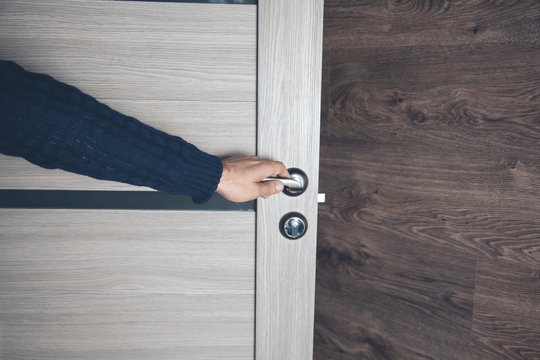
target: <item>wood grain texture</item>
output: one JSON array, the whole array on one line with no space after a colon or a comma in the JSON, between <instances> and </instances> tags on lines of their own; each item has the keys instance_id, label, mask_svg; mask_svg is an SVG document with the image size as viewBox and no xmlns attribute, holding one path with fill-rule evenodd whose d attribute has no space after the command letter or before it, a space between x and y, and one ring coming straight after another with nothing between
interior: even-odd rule
<instances>
[{"instance_id":1,"label":"wood grain texture","mask_svg":"<svg viewBox=\"0 0 540 360\"><path fill-rule=\"evenodd\" d=\"M40 1L0 1L0 58L15 61L28 70L48 74L59 80L75 86L115 109L163 131L185 138L204 151L221 156L233 154L253 154L255 150L256 124L255 117L256 69L256 6L108 1L102 0L82 1L50 0ZM146 187L138 187L110 181L99 181L88 177L59 170L43 169L20 158L0 155L0 167L5 170L0 177L0 188L13 189L150 190Z\"/></svg>"},{"instance_id":2,"label":"wood grain texture","mask_svg":"<svg viewBox=\"0 0 540 360\"><path fill-rule=\"evenodd\" d=\"M483 2L479 1L325 1L325 61L328 73L323 87L328 95L321 132L321 192L327 193L327 203L320 206L314 359L471 359L537 359L538 314L534 276L540 267L540 190L540 62L540 3L536 1ZM501 290L513 280L513 298ZM516 298L529 299L526 306L520 307ZM506 271L499 281L498 271Z\"/></svg>"},{"instance_id":3,"label":"wood grain texture","mask_svg":"<svg viewBox=\"0 0 540 360\"><path fill-rule=\"evenodd\" d=\"M0 56L17 62L28 70L46 73L64 82L71 84L100 99L169 100L255 101L256 55L256 7L215 4L159 3L130 1L85 0L9 1L5 0L0 3L0 41L2 45Z\"/></svg>"},{"instance_id":4,"label":"wood grain texture","mask_svg":"<svg viewBox=\"0 0 540 360\"><path fill-rule=\"evenodd\" d=\"M479 359L495 358L502 359L540 359L540 267L529 267L502 260L491 260L480 256L476 281L475 306L473 321L471 350L474 358Z\"/></svg>"},{"instance_id":5,"label":"wood grain texture","mask_svg":"<svg viewBox=\"0 0 540 360\"><path fill-rule=\"evenodd\" d=\"M209 359L213 358L253 359L254 329L255 214L251 212L209 212L155 211L0 209L0 357L12 359L38 358L47 359L94 359L98 357L113 359ZM215 229L220 229L218 237Z\"/></svg>"},{"instance_id":6,"label":"wood grain texture","mask_svg":"<svg viewBox=\"0 0 540 360\"><path fill-rule=\"evenodd\" d=\"M320 207L317 260L316 326L315 337L315 359L341 359L342 354L348 354L350 359L366 358L375 359L397 358L402 359L430 358L437 359L467 359L469 352L469 344L473 307L474 278L476 257L449 246L426 242L378 227L369 226L367 222L360 219L343 219L338 214L328 215L326 205Z\"/></svg>"},{"instance_id":7,"label":"wood grain texture","mask_svg":"<svg viewBox=\"0 0 540 360\"><path fill-rule=\"evenodd\" d=\"M258 62L258 126L257 153L262 158L282 161L288 167L296 167L305 171L309 179L309 186L304 194L292 198L282 194L257 202L256 359L303 360L312 359L317 215L319 134L322 57L323 0L260 0L258 4L259 23ZM292 210L302 213L308 219L308 229L304 237L296 241L288 240L280 235L279 224L281 217Z\"/></svg>"},{"instance_id":8,"label":"wood grain texture","mask_svg":"<svg viewBox=\"0 0 540 360\"><path fill-rule=\"evenodd\" d=\"M503 43L524 44L536 44L540 42L538 0L483 1L479 0L400 0L328 0L325 4L325 20L324 49L384 47L403 47L424 45L443 46L450 46L458 44L480 44L492 46Z\"/></svg>"},{"instance_id":9,"label":"wood grain texture","mask_svg":"<svg viewBox=\"0 0 540 360\"><path fill-rule=\"evenodd\" d=\"M480 49L472 53L467 49L455 48L449 53L444 49L409 49L404 61L403 49L359 50L338 50L333 52L331 116L325 151L332 160L332 166L347 166L347 160L355 160L354 180L363 190L379 191L375 196L387 204L372 210L362 209L372 222L381 225L391 223L410 235L430 241L451 242L475 255L502 256L533 265L540 263L540 245L537 239L540 227L535 214L539 213L540 183L540 149L537 145L540 140L540 66L537 61L539 49L515 47L521 50L518 61L507 51ZM355 148L346 158L340 155L347 148ZM363 66L353 70L353 62L359 61Z\"/></svg>"}]
</instances>

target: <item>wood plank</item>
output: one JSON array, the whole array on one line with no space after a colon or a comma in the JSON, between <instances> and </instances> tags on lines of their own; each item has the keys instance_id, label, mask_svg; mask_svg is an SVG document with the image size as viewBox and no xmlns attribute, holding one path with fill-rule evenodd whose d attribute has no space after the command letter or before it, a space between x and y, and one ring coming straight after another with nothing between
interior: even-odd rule
<instances>
[{"instance_id":1,"label":"wood plank","mask_svg":"<svg viewBox=\"0 0 540 360\"><path fill-rule=\"evenodd\" d=\"M175 359L203 360L210 359L253 359L253 312L253 295L223 295L211 297L204 295L160 294L109 294L48 292L33 296L23 292L18 295L0 295L0 356L4 359L43 359L47 360L74 359Z\"/></svg>"},{"instance_id":2,"label":"wood plank","mask_svg":"<svg viewBox=\"0 0 540 360\"><path fill-rule=\"evenodd\" d=\"M319 138L322 58L322 34L323 0L263 0L258 3L259 22L258 91L258 130L257 153L262 158L282 161L287 167L296 167L305 171L309 179L309 187L305 193L297 197L291 197L281 194L257 203L256 358L261 359L290 359L297 360L312 359L317 212ZM304 237L295 241L288 240L279 234L279 218L291 211L298 211L308 219L308 230Z\"/></svg>"},{"instance_id":3,"label":"wood plank","mask_svg":"<svg viewBox=\"0 0 540 360\"><path fill-rule=\"evenodd\" d=\"M525 266L499 259L488 259L480 256L478 264L475 295L471 347L472 356L479 359L490 358L519 359L535 359L540 358L540 263L535 267Z\"/></svg>"},{"instance_id":4,"label":"wood plank","mask_svg":"<svg viewBox=\"0 0 540 360\"><path fill-rule=\"evenodd\" d=\"M449 246L426 242L402 235L383 227L371 227L362 219L354 218L354 210L340 207L340 212L352 216L346 220L328 214L327 204L320 208L317 257L317 291L316 296L315 359L430 359L469 359L470 330L472 319L476 261L476 256Z\"/></svg>"},{"instance_id":5,"label":"wood plank","mask_svg":"<svg viewBox=\"0 0 540 360\"><path fill-rule=\"evenodd\" d=\"M255 150L256 34L256 7L215 4L194 4L109 1L99 0L83 1L49 0L40 2L18 1L0 1L0 58L14 60L29 71L46 73L59 80L75 86L115 109L165 132L185 138L204 151L220 156L235 154L253 154ZM0 155L0 189L152 190L146 187L140 187L109 181L99 181L92 178L59 170L43 169L20 158Z\"/></svg>"},{"instance_id":6,"label":"wood plank","mask_svg":"<svg viewBox=\"0 0 540 360\"><path fill-rule=\"evenodd\" d=\"M339 50L331 51L332 73L330 118L323 147L324 163L328 168L323 190L345 202L351 194L356 199L365 198L359 215L373 225L391 227L404 234L430 242L450 243L472 254L503 258L534 266L540 261L537 243L540 226L537 215L540 211L540 161L538 114L540 110L540 70L538 48L522 45L501 45L496 48L478 46L473 52L469 47L433 47L395 48ZM347 173L351 181L340 183L334 176L354 163L354 171Z\"/></svg>"},{"instance_id":7,"label":"wood plank","mask_svg":"<svg viewBox=\"0 0 540 360\"><path fill-rule=\"evenodd\" d=\"M105 357L115 359L177 358L180 353L184 359L226 358L231 359L252 359L254 350L254 328L255 212L205 212L116 210L0 209L0 345L0 358L21 358L36 357L54 359ZM220 229L218 238L214 231Z\"/></svg>"},{"instance_id":8,"label":"wood plank","mask_svg":"<svg viewBox=\"0 0 540 360\"><path fill-rule=\"evenodd\" d=\"M487 2L479 0L437 1L421 1L417 2L401 1L343 0L326 0L325 5L325 25L324 48L330 49L382 47L398 47L428 45L436 46L449 46L459 44L489 44L493 46L500 43L527 44L540 44L538 29L540 6L537 0L523 0L512 2Z\"/></svg>"},{"instance_id":9,"label":"wood plank","mask_svg":"<svg viewBox=\"0 0 540 360\"><path fill-rule=\"evenodd\" d=\"M0 58L16 61L30 71L46 73L100 99L169 100L255 101L256 59L256 7L217 4L159 3L133 1L81 0L49 0L37 2L24 0L9 1L3 0L0 4Z\"/></svg>"},{"instance_id":10,"label":"wood plank","mask_svg":"<svg viewBox=\"0 0 540 360\"><path fill-rule=\"evenodd\" d=\"M433 147L407 143L376 143L350 144L326 143L321 150L325 155L321 163L326 169L321 175L322 189L330 200L324 212L333 218L345 220L360 220L367 226L393 231L408 237L442 245L448 244L474 255L503 258L536 267L540 259L538 236L540 230L537 215L540 211L538 188L531 184L539 180L536 171L527 166L514 168L500 159L455 152L451 150L443 151ZM530 185L520 180L521 175L531 180Z\"/></svg>"},{"instance_id":11,"label":"wood plank","mask_svg":"<svg viewBox=\"0 0 540 360\"><path fill-rule=\"evenodd\" d=\"M531 0L505 2L465 1L415 1L326 0L324 46L328 70L328 114L321 130L321 191L327 194L327 204L320 205L314 359L507 359L538 358L537 271L540 267L539 177L540 105L540 2ZM471 298L476 270L474 259L479 259L475 296Z\"/></svg>"}]
</instances>

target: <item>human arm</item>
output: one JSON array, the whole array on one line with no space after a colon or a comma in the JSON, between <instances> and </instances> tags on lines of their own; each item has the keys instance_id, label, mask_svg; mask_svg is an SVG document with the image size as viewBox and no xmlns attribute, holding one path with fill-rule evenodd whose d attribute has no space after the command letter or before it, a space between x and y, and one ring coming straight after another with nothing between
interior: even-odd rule
<instances>
[{"instance_id":1,"label":"human arm","mask_svg":"<svg viewBox=\"0 0 540 360\"><path fill-rule=\"evenodd\" d=\"M121 114L74 87L60 82L47 75L28 72L14 62L0 61L0 152L14 156L20 156L37 165L50 169L57 168L99 179L117 181L140 186L146 186L172 194L184 194L190 196L196 204L204 203L211 197L222 180L221 193L232 200L229 172L224 170L222 159L206 153L179 137L168 134L147 125L134 118Z\"/></svg>"}]
</instances>

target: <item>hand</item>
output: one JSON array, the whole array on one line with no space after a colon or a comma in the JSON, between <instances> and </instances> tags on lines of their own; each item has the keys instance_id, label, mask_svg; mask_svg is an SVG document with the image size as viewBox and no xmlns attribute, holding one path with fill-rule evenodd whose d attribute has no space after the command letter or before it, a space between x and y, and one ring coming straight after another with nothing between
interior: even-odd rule
<instances>
[{"instance_id":1,"label":"hand","mask_svg":"<svg viewBox=\"0 0 540 360\"><path fill-rule=\"evenodd\" d=\"M255 156L234 156L222 160L223 164L223 172L217 191L223 197L231 201L238 202L243 202L255 199L258 197L266 198L272 195L279 193L283 190L283 184L279 181L271 181L260 183L263 178L274 176L291 177L286 168L281 162L273 161L264 161Z\"/></svg>"}]
</instances>

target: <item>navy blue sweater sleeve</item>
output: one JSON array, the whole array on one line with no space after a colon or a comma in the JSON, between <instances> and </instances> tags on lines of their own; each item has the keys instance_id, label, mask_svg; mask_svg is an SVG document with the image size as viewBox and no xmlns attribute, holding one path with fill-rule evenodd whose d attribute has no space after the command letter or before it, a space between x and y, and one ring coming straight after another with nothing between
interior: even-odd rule
<instances>
[{"instance_id":1,"label":"navy blue sweater sleeve","mask_svg":"<svg viewBox=\"0 0 540 360\"><path fill-rule=\"evenodd\" d=\"M147 125L134 118L121 114L74 87L60 82L47 75L29 72L13 62L0 60L0 152L9 155L22 157L35 164L48 169L57 168L99 179L117 181L140 186L147 186L167 193L189 195L197 205L207 201L215 191L222 174L222 161L217 157L206 153L179 137L168 134Z\"/></svg>"}]
</instances>

